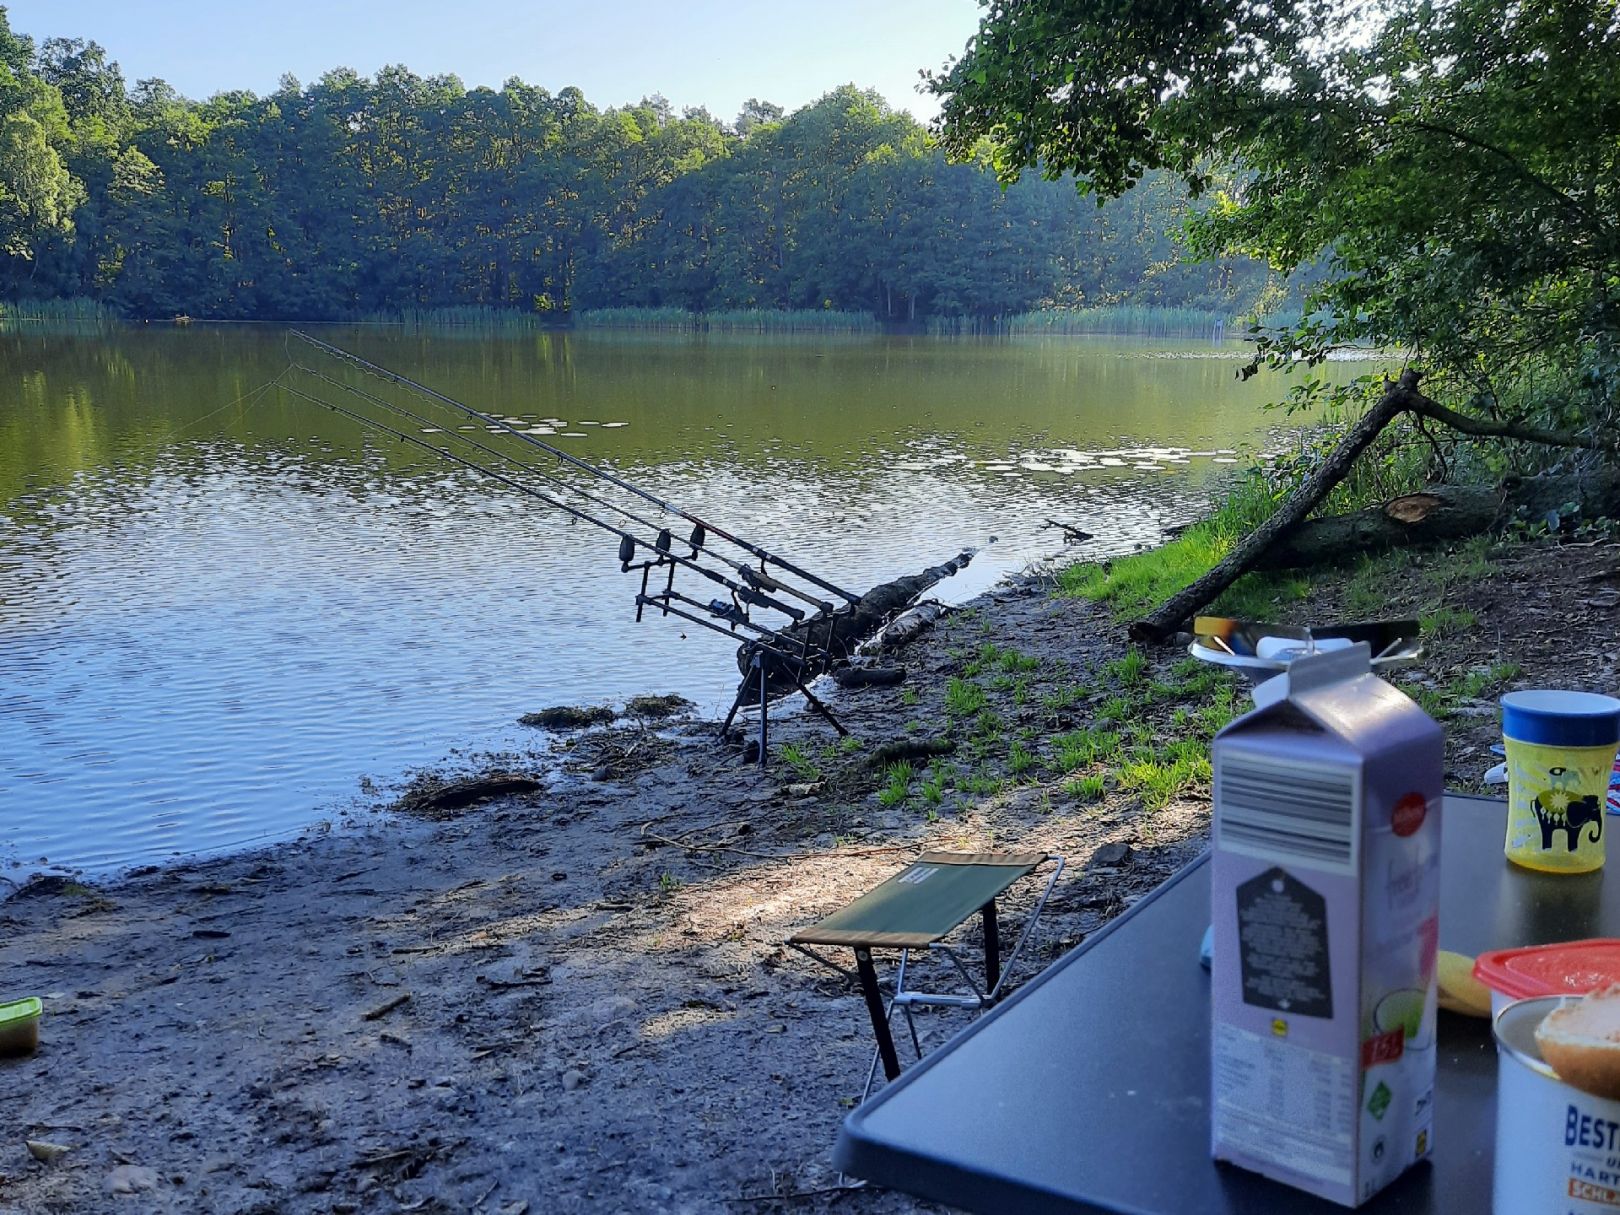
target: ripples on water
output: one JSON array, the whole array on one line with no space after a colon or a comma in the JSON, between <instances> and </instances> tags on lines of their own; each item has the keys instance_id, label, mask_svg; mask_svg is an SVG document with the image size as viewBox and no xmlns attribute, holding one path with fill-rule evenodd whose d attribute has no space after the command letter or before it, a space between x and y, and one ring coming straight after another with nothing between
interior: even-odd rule
<instances>
[{"instance_id":1,"label":"ripples on water","mask_svg":"<svg viewBox=\"0 0 1620 1215\"><path fill-rule=\"evenodd\" d=\"M102 870L184 852L226 848L304 828L353 800L361 776L387 781L462 748L541 746L542 737L511 724L520 713L556 702L614 702L641 691L680 691L714 713L729 703L736 672L726 639L662 620L633 623L635 579L618 571L614 539L469 473L388 454L371 443L333 444L329 425L307 438L182 437L158 445L155 456L64 473L47 466L25 470L28 488L0 506L0 861ZM740 440L724 418L688 425L718 439L699 459L625 451L616 468L685 506L855 589L918 569L998 535L966 572L939 587L940 597L960 602L1060 545L1047 519L1076 523L1100 536L1085 552L1101 555L1151 543L1194 511L1207 476L1232 451L1172 443L1092 445L1070 443L1044 414L1037 426L1014 412L990 452L962 426L934 430L925 419L876 443L809 434L752 433L746 458L726 458ZM534 430L581 434L570 450L607 460L648 420L622 400L597 402L584 416L509 415Z\"/></svg>"}]
</instances>

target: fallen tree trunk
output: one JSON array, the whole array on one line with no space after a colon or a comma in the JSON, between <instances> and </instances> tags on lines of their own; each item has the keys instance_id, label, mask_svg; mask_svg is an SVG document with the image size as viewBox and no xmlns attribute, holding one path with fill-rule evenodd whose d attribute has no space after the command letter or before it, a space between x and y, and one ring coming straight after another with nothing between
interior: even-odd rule
<instances>
[{"instance_id":1,"label":"fallen tree trunk","mask_svg":"<svg viewBox=\"0 0 1620 1215\"><path fill-rule=\"evenodd\" d=\"M1176 633L1190 618L1258 564L1280 540L1298 526L1351 469L1356 459L1398 415L1408 413L1437 422L1463 434L1603 452L1613 461L1620 456L1620 439L1602 427L1586 432L1548 431L1515 421L1471 417L1440 405L1417 390L1421 373L1409 368L1394 382L1386 380L1384 394L1366 415L1349 428L1325 461L1305 479L1268 520L1233 548L1226 558L1130 628L1130 637L1140 642L1163 642Z\"/></svg>"},{"instance_id":2,"label":"fallen tree trunk","mask_svg":"<svg viewBox=\"0 0 1620 1215\"><path fill-rule=\"evenodd\" d=\"M1587 475L1555 475L1511 480L1498 487L1436 485L1354 513L1305 521L1279 539L1259 557L1253 568L1273 569L1305 567L1394 548L1438 543L1487 533L1504 525L1522 509L1532 519L1544 518L1549 512L1563 513L1567 504L1574 503L1585 518L1620 514L1620 474L1605 470Z\"/></svg>"},{"instance_id":3,"label":"fallen tree trunk","mask_svg":"<svg viewBox=\"0 0 1620 1215\"><path fill-rule=\"evenodd\" d=\"M1275 541L1302 521L1349 472L1356 458L1392 420L1422 398L1417 389L1420 373L1407 369L1396 383L1388 384L1380 401L1352 426L1323 463L1311 473L1269 519L1237 545L1226 558L1130 628L1130 636L1138 642L1162 642L1175 633L1192 614L1218 596L1247 571Z\"/></svg>"}]
</instances>

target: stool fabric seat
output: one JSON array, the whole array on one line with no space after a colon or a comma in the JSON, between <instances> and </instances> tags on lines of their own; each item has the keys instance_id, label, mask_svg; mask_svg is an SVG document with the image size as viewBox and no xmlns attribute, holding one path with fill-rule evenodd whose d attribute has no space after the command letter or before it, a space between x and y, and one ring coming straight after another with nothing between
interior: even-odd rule
<instances>
[{"instance_id":1,"label":"stool fabric seat","mask_svg":"<svg viewBox=\"0 0 1620 1215\"><path fill-rule=\"evenodd\" d=\"M904 948L926 947L941 939L1048 858L1043 853L1009 854L926 852L901 872L816 924L792 934L791 943Z\"/></svg>"}]
</instances>

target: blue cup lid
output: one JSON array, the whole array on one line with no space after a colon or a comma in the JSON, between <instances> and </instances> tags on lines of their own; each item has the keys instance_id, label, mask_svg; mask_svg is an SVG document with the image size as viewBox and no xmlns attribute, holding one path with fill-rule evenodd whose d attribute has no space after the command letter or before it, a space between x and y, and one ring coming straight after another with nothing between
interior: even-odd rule
<instances>
[{"instance_id":1,"label":"blue cup lid","mask_svg":"<svg viewBox=\"0 0 1620 1215\"><path fill-rule=\"evenodd\" d=\"M1532 690L1507 693L1502 698L1504 735L1511 740L1544 745L1577 747L1614 745L1620 741L1620 699L1595 693L1554 690Z\"/></svg>"}]
</instances>

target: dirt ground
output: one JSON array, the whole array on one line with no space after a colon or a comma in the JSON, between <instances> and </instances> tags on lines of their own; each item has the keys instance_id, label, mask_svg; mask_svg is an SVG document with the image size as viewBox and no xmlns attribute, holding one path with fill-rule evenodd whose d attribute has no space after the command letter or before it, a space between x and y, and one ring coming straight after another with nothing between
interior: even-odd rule
<instances>
[{"instance_id":1,"label":"dirt ground","mask_svg":"<svg viewBox=\"0 0 1620 1215\"><path fill-rule=\"evenodd\" d=\"M39 1053L0 1065L0 1212L529 1212L908 1211L936 1209L899 1194L842 1187L829 1157L839 1122L858 1096L872 1050L864 1004L845 979L782 947L782 939L891 874L921 848L1039 850L1069 860L1019 974L1027 979L1150 890L1204 847L1209 791L1194 778L1166 799L1106 777L1087 789L1075 777L1108 768L1059 756L1053 740L1122 723L1143 753L1222 718L1189 710L1242 703L1243 689L1224 676L1190 685L1183 654L1169 649L1124 665L1123 629L1094 605L1052 597L1036 577L954 613L899 655L910 675L900 687L827 692L828 703L861 745L845 744L811 715L783 718L763 772L716 739L714 723L624 721L571 736L563 771L509 755L496 766L539 782L538 790L424 818L397 815L269 851L146 872L98 889L49 878L0 905L0 999L39 993L47 1005ZM1392 608L1434 618L1432 658L1410 676L1450 728L1449 784L1476 788L1495 736L1494 700L1504 686L1548 684L1612 690L1619 666L1620 548L1509 549L1463 566L1439 561L1371 572ZM1359 593L1351 576L1323 582L1295 617L1339 618ZM952 753L906 773L872 760L882 746L930 739ZM963 1014L923 1014L926 1048L962 1026ZM1038 886L1025 881L1010 894L1003 922L1015 932ZM972 681L986 694L970 729L955 700ZM1137 721L1118 722L1121 687L1147 688L1130 701ZM26 1140L68 1148L46 1163L31 1156Z\"/></svg>"}]
</instances>

